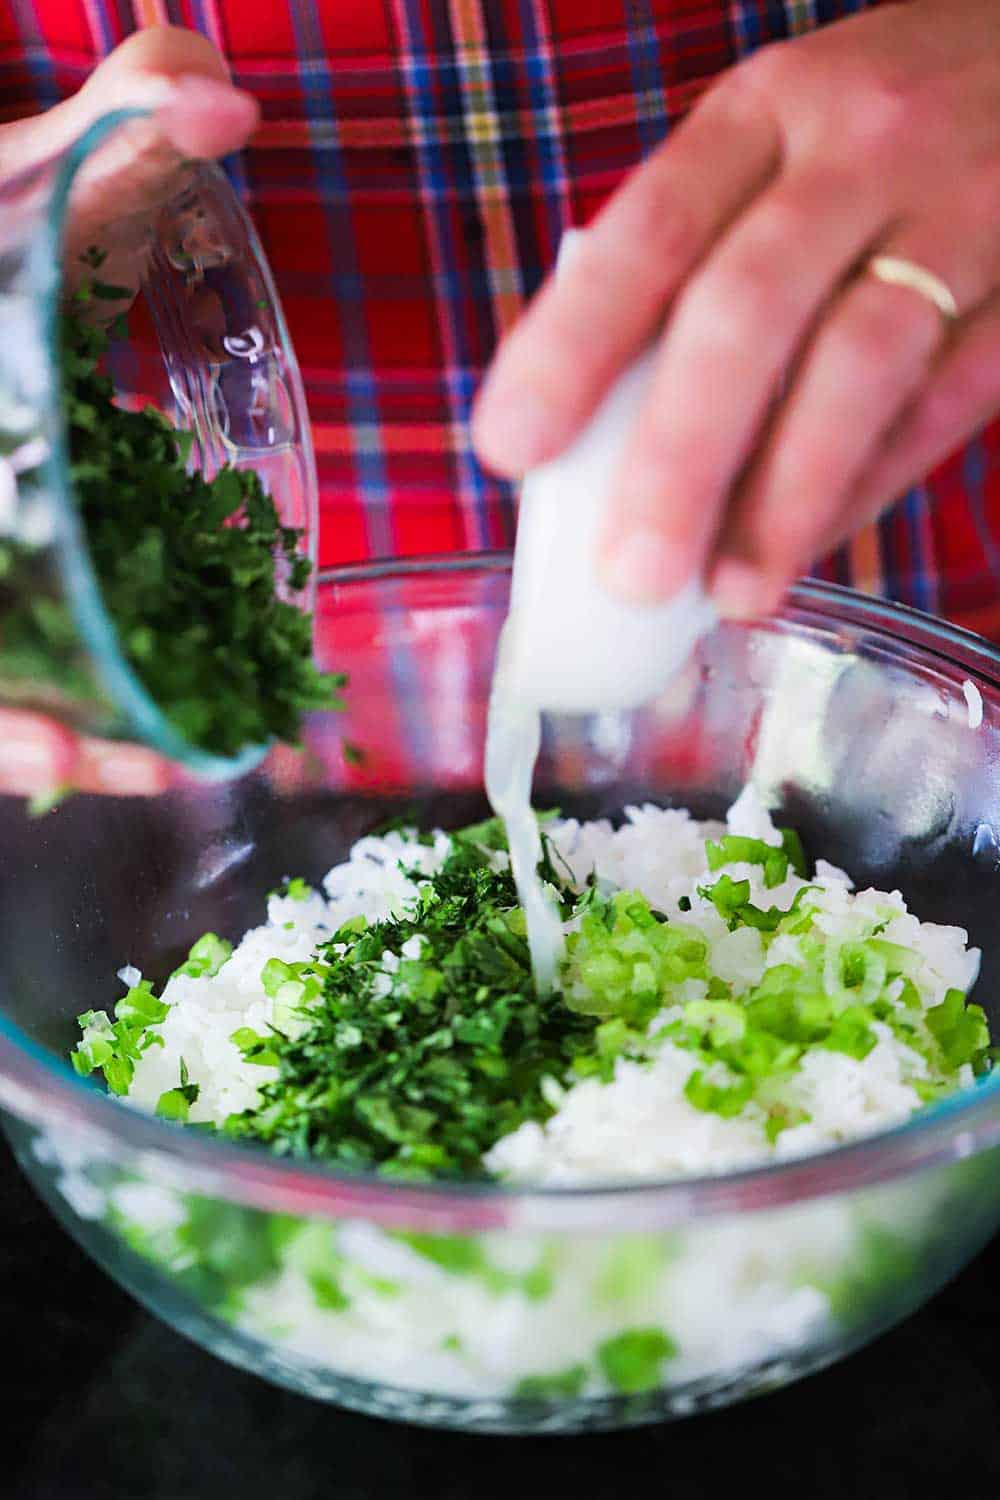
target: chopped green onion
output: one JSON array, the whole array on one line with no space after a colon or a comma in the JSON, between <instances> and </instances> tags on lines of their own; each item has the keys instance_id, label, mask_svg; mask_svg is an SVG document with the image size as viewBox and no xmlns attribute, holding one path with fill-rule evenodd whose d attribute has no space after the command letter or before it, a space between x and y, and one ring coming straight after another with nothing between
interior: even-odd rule
<instances>
[{"instance_id":1,"label":"chopped green onion","mask_svg":"<svg viewBox=\"0 0 1000 1500\"><path fill-rule=\"evenodd\" d=\"M663 1362L677 1354L675 1342L659 1328L635 1328L622 1333L602 1343L597 1350L597 1360L609 1384L619 1392L628 1394L639 1393L656 1387L661 1382Z\"/></svg>"}]
</instances>

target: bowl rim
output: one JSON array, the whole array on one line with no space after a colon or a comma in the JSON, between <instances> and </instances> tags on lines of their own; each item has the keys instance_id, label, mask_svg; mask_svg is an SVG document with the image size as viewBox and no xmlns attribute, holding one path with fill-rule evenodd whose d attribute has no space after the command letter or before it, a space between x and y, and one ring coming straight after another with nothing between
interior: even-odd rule
<instances>
[{"instance_id":1,"label":"bowl rim","mask_svg":"<svg viewBox=\"0 0 1000 1500\"><path fill-rule=\"evenodd\" d=\"M499 1229L554 1232L647 1231L673 1228L695 1219L766 1210L877 1185L958 1160L1000 1144L1000 1068L970 1089L923 1109L899 1125L815 1154L712 1175L566 1186L526 1187L484 1182L399 1183L373 1174L336 1171L321 1163L280 1159L255 1146L225 1141L163 1121L111 1098L0 1015L0 1107L44 1131L58 1160L61 1145L50 1133L57 1124L75 1154L82 1150L133 1167L150 1180L181 1191L201 1193L260 1210L331 1219L362 1217L382 1224L443 1232L478 1232ZM868 630L914 647L1000 691L1000 649L973 633L915 609L824 582L803 579L792 587L775 626ZM493 551L387 559L323 568L316 579L320 591L426 575L511 572L511 552Z\"/></svg>"}]
</instances>

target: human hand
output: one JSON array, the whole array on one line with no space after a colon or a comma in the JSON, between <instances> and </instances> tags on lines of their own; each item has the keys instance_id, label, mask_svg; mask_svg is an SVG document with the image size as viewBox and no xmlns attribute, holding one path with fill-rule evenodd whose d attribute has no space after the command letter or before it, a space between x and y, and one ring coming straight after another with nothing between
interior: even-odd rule
<instances>
[{"instance_id":1,"label":"human hand","mask_svg":"<svg viewBox=\"0 0 1000 1500\"><path fill-rule=\"evenodd\" d=\"M175 191L188 160L215 158L242 147L258 123L259 109L252 96L232 86L224 59L200 33L171 27L153 27L136 32L99 64L76 95L41 114L0 127L0 181L66 151L95 121L113 111L138 107L152 112L119 128L83 165L74 182L64 234L64 279L69 289L90 273L79 257L94 244L106 254L101 266L101 279L135 293L140 282L146 250L144 233L155 210ZM122 309L114 305L104 309L110 318Z\"/></svg>"},{"instance_id":2,"label":"human hand","mask_svg":"<svg viewBox=\"0 0 1000 1500\"><path fill-rule=\"evenodd\" d=\"M100 740L78 734L41 712L0 708L0 794L40 798L57 797L64 791L149 796L158 794L183 780L182 773L167 760L144 746Z\"/></svg>"},{"instance_id":3,"label":"human hand","mask_svg":"<svg viewBox=\"0 0 1000 1500\"><path fill-rule=\"evenodd\" d=\"M876 514L992 417L1000 406L1000 31L995 0L909 0L761 51L720 80L672 135L609 199L565 273L547 284L500 349L473 412L473 440L484 463L512 478L559 452L578 432L620 370L659 334L655 374L610 505L600 562L607 589L636 602L666 599L702 572L722 614L741 616L772 611L794 576ZM913 287L887 284L865 270L873 255L900 257L932 272L953 293L959 316L954 323Z\"/></svg>"},{"instance_id":4,"label":"human hand","mask_svg":"<svg viewBox=\"0 0 1000 1500\"><path fill-rule=\"evenodd\" d=\"M62 153L100 116L124 107L142 107L154 112L121 128L83 165L74 183L64 237L65 284L71 290L88 271L79 257L94 244L106 254L100 269L101 280L127 290L122 302L101 301L100 311L109 318L119 313L139 288L148 239L146 231L156 209L177 189L186 160L215 157L243 146L258 121L258 108L252 97L230 85L226 64L209 42L197 33L166 27L138 31L100 64L75 96L40 115L0 127L0 181ZM70 729L41 713L4 709L0 711L0 792L37 796L67 785L82 791L151 795L179 780L178 769L145 747L76 736Z\"/></svg>"}]
</instances>

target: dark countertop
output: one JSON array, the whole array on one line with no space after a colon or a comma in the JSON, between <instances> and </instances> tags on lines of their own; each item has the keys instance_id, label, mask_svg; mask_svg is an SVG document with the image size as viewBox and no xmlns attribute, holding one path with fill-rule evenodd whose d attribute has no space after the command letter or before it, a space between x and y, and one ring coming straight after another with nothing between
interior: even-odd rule
<instances>
[{"instance_id":1,"label":"dark countertop","mask_svg":"<svg viewBox=\"0 0 1000 1500\"><path fill-rule=\"evenodd\" d=\"M0 1186L4 1231L0 1249L0 1294L6 1350L0 1382L10 1433L0 1449L0 1494L12 1500L276 1500L559 1500L614 1500L656 1495L667 1500L734 1500L759 1487L768 1500L923 1500L998 1500L1000 1490L1000 1239L922 1313L852 1359L781 1393L684 1423L591 1437L523 1439L457 1435L396 1426L306 1401L223 1365L149 1317L98 1270L53 1221L0 1145Z\"/></svg>"}]
</instances>

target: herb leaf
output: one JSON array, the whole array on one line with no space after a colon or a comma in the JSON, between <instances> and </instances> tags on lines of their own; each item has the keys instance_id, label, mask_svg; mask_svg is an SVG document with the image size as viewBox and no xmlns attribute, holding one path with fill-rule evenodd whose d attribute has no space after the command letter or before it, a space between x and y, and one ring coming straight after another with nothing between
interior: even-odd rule
<instances>
[{"instance_id":1,"label":"herb leaf","mask_svg":"<svg viewBox=\"0 0 1000 1500\"><path fill-rule=\"evenodd\" d=\"M266 1048L280 1070L278 1078L262 1087L259 1107L229 1119L225 1129L236 1138L261 1140L281 1155L308 1156L406 1177L483 1175L482 1156L502 1136L525 1120L548 1118L552 1078L561 1079L578 1055L595 1051L596 1018L569 1012L557 995L536 995L523 926L510 873L492 869L484 849L468 834L457 840L436 876L417 878L417 898L403 916L370 924L351 922L318 952L324 971L322 989L304 1011L311 1023L296 1036L272 1035ZM266 988L289 983L286 966L272 959L265 971ZM419 938L420 958L405 956L403 949ZM492 844L493 830L477 830Z\"/></svg>"}]
</instances>

